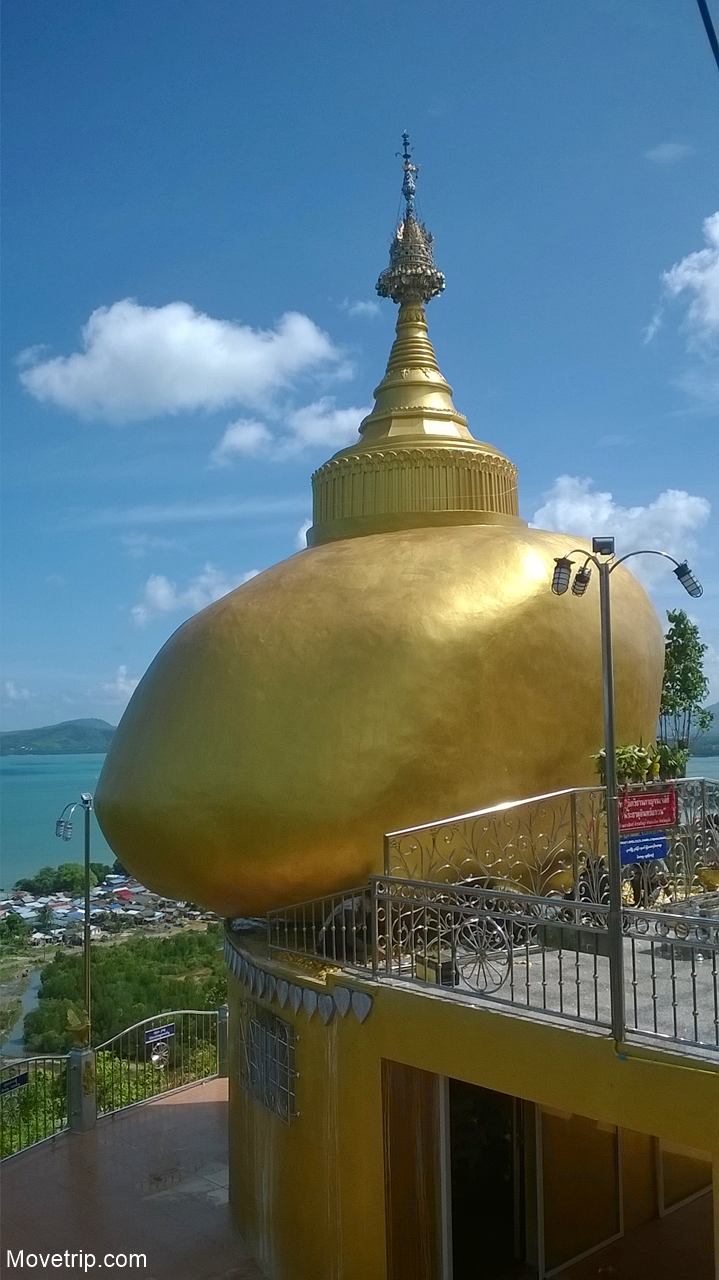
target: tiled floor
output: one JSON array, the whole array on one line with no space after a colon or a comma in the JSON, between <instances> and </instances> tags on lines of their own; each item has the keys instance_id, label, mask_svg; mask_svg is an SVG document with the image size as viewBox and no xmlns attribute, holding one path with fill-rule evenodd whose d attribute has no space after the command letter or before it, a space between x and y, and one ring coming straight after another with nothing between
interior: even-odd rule
<instances>
[{"instance_id":1,"label":"tiled floor","mask_svg":"<svg viewBox=\"0 0 719 1280\"><path fill-rule=\"evenodd\" d=\"M43 1254L94 1253L98 1271L105 1254L145 1253L147 1266L121 1268L137 1280L264 1280L264 1274L253 1261L230 1220L227 1198L227 1081L213 1080L99 1121L95 1130L81 1135L66 1134L10 1159L2 1169L2 1256L0 1272L4 1280L29 1274L75 1279L82 1273L76 1257L74 1265L18 1267L8 1264L8 1251Z\"/></svg>"}]
</instances>

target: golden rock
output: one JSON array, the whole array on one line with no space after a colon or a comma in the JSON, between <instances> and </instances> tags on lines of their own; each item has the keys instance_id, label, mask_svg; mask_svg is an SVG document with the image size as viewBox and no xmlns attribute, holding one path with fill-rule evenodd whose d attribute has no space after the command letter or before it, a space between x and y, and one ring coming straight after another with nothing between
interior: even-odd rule
<instances>
[{"instance_id":1,"label":"golden rock","mask_svg":"<svg viewBox=\"0 0 719 1280\"><path fill-rule=\"evenodd\" d=\"M297 554L253 579L187 622L164 646L135 693L111 746L96 795L98 818L116 855L148 886L168 896L193 899L225 915L248 915L364 882L369 872L382 870L383 832L563 787L596 783L592 755L603 742L598 593L557 598L549 590L554 558L573 545L565 536L528 529L477 525L409 530L334 541ZM612 575L618 741L652 740L657 716L663 655L660 624L639 582L621 567Z\"/></svg>"}]
</instances>

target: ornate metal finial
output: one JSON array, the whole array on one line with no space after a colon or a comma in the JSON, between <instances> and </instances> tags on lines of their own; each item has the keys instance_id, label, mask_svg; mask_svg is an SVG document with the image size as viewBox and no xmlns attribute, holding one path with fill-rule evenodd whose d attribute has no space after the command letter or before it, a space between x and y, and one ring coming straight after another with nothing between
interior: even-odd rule
<instances>
[{"instance_id":1,"label":"ornate metal finial","mask_svg":"<svg viewBox=\"0 0 719 1280\"><path fill-rule=\"evenodd\" d=\"M405 219L415 216L414 201L416 190L415 176L419 171L419 167L411 164L411 151L407 130L402 134L403 144L403 152L402 156L404 173L402 191L406 204Z\"/></svg>"},{"instance_id":2,"label":"ornate metal finial","mask_svg":"<svg viewBox=\"0 0 719 1280\"><path fill-rule=\"evenodd\" d=\"M433 238L424 225L417 221L415 210L416 178L420 168L412 163L409 136L406 130L402 135L403 143L402 159L404 172L402 190L405 201L405 213L395 230L390 250L390 265L380 276L376 286L378 296L391 298L397 304L411 301L425 303L442 292L445 286L445 276L435 268L432 248Z\"/></svg>"}]
</instances>

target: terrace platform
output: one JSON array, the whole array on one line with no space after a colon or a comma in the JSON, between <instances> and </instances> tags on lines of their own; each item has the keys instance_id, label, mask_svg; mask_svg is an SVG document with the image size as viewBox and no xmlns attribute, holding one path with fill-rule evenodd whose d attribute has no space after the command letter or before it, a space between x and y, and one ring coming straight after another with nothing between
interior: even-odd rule
<instances>
[{"instance_id":1,"label":"terrace platform","mask_svg":"<svg viewBox=\"0 0 719 1280\"><path fill-rule=\"evenodd\" d=\"M147 1266L126 1270L138 1280L266 1280L231 1222L228 1205L227 1080L215 1078L99 1120L96 1129L84 1134L65 1133L10 1158L2 1168L2 1258L0 1270L3 1280L25 1273L8 1265L8 1251L63 1253L67 1250L95 1254L99 1264L105 1254L146 1253ZM36 1268L35 1273L75 1279L81 1272L76 1267Z\"/></svg>"}]
</instances>

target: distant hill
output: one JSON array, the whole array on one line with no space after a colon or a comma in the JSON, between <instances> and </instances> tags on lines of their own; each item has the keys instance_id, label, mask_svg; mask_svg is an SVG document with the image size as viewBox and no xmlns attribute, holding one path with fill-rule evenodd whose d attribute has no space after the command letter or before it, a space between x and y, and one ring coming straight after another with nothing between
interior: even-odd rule
<instances>
[{"instance_id":1,"label":"distant hill","mask_svg":"<svg viewBox=\"0 0 719 1280\"><path fill-rule=\"evenodd\" d=\"M101 719L78 719L29 730L8 731L0 733L0 755L65 754L94 754L107 752L116 727Z\"/></svg>"},{"instance_id":2,"label":"distant hill","mask_svg":"<svg viewBox=\"0 0 719 1280\"><path fill-rule=\"evenodd\" d=\"M692 754L696 756L719 756L719 702L707 708L714 714L714 722L706 733L701 735L691 744Z\"/></svg>"}]
</instances>

